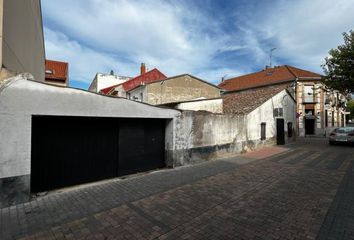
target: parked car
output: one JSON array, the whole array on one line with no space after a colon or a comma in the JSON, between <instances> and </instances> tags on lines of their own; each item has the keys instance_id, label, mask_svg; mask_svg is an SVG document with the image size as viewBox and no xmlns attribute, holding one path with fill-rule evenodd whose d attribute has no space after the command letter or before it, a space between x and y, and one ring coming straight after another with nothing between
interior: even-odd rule
<instances>
[{"instance_id":1,"label":"parked car","mask_svg":"<svg viewBox=\"0 0 354 240\"><path fill-rule=\"evenodd\" d=\"M339 127L341 128L337 128L332 131L329 136L329 144L343 143L347 143L354 144L354 127Z\"/></svg>"}]
</instances>

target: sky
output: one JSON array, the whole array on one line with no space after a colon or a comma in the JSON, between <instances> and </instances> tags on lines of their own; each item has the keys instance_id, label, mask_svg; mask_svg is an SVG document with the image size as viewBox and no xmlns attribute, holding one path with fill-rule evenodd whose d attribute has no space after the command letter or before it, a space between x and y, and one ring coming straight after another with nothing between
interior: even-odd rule
<instances>
[{"instance_id":1,"label":"sky","mask_svg":"<svg viewBox=\"0 0 354 240\"><path fill-rule=\"evenodd\" d=\"M108 73L112 70L119 75L134 77L140 74L140 65L143 61L149 69L157 68L167 76L172 76L188 73L214 84L220 83L222 77L229 78L262 70L269 62L270 49L276 48L272 53L272 65L290 65L322 74L322 65L329 50L343 43L342 33L354 29L354 0L348 0L224 0L74 0L63 0L59 1L41 0L44 29L46 58L68 62L70 86L87 89L97 72Z\"/></svg>"}]
</instances>

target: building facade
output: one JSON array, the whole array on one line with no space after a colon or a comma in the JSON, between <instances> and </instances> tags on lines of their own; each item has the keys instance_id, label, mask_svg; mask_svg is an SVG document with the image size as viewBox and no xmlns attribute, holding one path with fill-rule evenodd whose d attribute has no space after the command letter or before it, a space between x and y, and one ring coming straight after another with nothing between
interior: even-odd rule
<instances>
[{"instance_id":1,"label":"building facade","mask_svg":"<svg viewBox=\"0 0 354 240\"><path fill-rule=\"evenodd\" d=\"M100 90L99 93L106 95L121 97L122 97L130 99L130 95L129 91L139 86L158 81L163 80L167 78L165 74L162 73L162 72L155 68L149 71L146 71L146 67L144 63L142 63L141 66L140 71L140 75L118 84L112 85L109 86Z\"/></svg>"},{"instance_id":2,"label":"building facade","mask_svg":"<svg viewBox=\"0 0 354 240\"><path fill-rule=\"evenodd\" d=\"M347 101L345 96L337 91L327 88L320 80L310 79L303 79L299 78L296 83L297 112L298 120L298 128L300 136L311 135L313 134L326 136L333 128L346 126L346 111L345 106Z\"/></svg>"},{"instance_id":3,"label":"building facade","mask_svg":"<svg viewBox=\"0 0 354 240\"><path fill-rule=\"evenodd\" d=\"M158 81L141 85L133 89L128 92L128 97L133 100L147 103L153 105L158 105L179 102L201 99L208 99L219 98L221 90L220 88L212 84L188 74L184 74Z\"/></svg>"},{"instance_id":4,"label":"building facade","mask_svg":"<svg viewBox=\"0 0 354 240\"><path fill-rule=\"evenodd\" d=\"M88 91L99 93L101 90L114 85L118 85L123 83L131 79L131 77L121 76L113 73L115 72L111 71L109 74L103 73L97 73L95 76L88 89Z\"/></svg>"},{"instance_id":5,"label":"building facade","mask_svg":"<svg viewBox=\"0 0 354 240\"><path fill-rule=\"evenodd\" d=\"M50 60L45 60L45 82L49 84L61 86L69 86L69 64L65 62L56 61Z\"/></svg>"},{"instance_id":6,"label":"building facade","mask_svg":"<svg viewBox=\"0 0 354 240\"><path fill-rule=\"evenodd\" d=\"M291 141L295 135L296 127L296 117L294 113L296 106L296 101L288 90L288 84L280 84L275 86L274 85L262 87L258 87L250 89L223 94L223 110L225 114L232 114L245 115L247 118L247 135L249 139L254 140L258 139L276 142L279 135L283 136L280 142L285 141L283 142Z\"/></svg>"},{"instance_id":7,"label":"building facade","mask_svg":"<svg viewBox=\"0 0 354 240\"><path fill-rule=\"evenodd\" d=\"M29 1L25 0L0 0L0 65L1 75L5 75L3 78L9 77L3 72L8 72L14 75L19 73L28 72L38 81L44 81L45 75L45 56L43 30L40 0L33 0Z\"/></svg>"},{"instance_id":8,"label":"building facade","mask_svg":"<svg viewBox=\"0 0 354 240\"><path fill-rule=\"evenodd\" d=\"M305 70L286 65L282 66L276 66L272 68L267 68L258 72L226 80L218 85L227 91L237 91L267 86L283 84L287 84L289 92L293 95L297 103L296 109L293 110L297 117L296 126L297 132L299 136L314 135L327 135L333 128L338 127L345 126L345 109L346 97L337 91L327 88L323 83L323 77L322 75Z\"/></svg>"}]
</instances>

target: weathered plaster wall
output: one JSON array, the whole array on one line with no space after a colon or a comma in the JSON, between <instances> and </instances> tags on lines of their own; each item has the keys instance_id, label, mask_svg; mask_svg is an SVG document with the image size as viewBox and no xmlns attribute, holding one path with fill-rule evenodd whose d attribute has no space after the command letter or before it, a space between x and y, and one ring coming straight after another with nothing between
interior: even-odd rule
<instances>
[{"instance_id":1,"label":"weathered plaster wall","mask_svg":"<svg viewBox=\"0 0 354 240\"><path fill-rule=\"evenodd\" d=\"M40 1L36 0L27 1L25 0L3 0L3 13L1 16L3 21L2 44L2 62L3 66L16 73L29 72L39 81L44 81L45 67L45 56L43 32Z\"/></svg>"},{"instance_id":2,"label":"weathered plaster wall","mask_svg":"<svg viewBox=\"0 0 354 240\"><path fill-rule=\"evenodd\" d=\"M174 166L186 165L208 160L230 156L235 155L233 154L247 151L258 148L261 145L268 144L270 139L266 141L261 141L257 139L249 140L247 134L247 116L239 115L229 115L215 114L204 112L200 112L184 111L179 119L177 119L175 125L175 136L174 145L171 149L174 163Z\"/></svg>"},{"instance_id":3,"label":"weathered plaster wall","mask_svg":"<svg viewBox=\"0 0 354 240\"><path fill-rule=\"evenodd\" d=\"M129 92L129 99L136 101L143 102L147 102L147 87L145 84L134 89Z\"/></svg>"},{"instance_id":4,"label":"weathered plaster wall","mask_svg":"<svg viewBox=\"0 0 354 240\"><path fill-rule=\"evenodd\" d=\"M217 114L199 111L183 111L181 116L175 120L175 137L174 144L171 148L174 164L176 166L195 163L212 159L231 156L237 153L253 150L265 145L272 145L276 144L276 120L273 116L273 108L283 108L283 112L285 136L286 141L293 141L295 136L295 115L294 111L296 106L294 101L284 90L247 115ZM293 139L287 139L287 122L293 122ZM266 140L260 140L261 136L261 122L266 122Z\"/></svg>"},{"instance_id":5,"label":"weathered plaster wall","mask_svg":"<svg viewBox=\"0 0 354 240\"><path fill-rule=\"evenodd\" d=\"M154 105L158 104L162 104L176 102L186 101L195 99L203 97L206 98L216 98L220 97L220 89L205 82L199 80L189 75L184 75L172 78L159 82L152 83L147 85L147 103Z\"/></svg>"},{"instance_id":6,"label":"weathered plaster wall","mask_svg":"<svg viewBox=\"0 0 354 240\"><path fill-rule=\"evenodd\" d=\"M118 93L117 96L120 97L126 98L130 99L128 95L127 97L127 94L124 89L122 85L117 85L119 86L115 87L115 91L119 92Z\"/></svg>"},{"instance_id":7,"label":"weathered plaster wall","mask_svg":"<svg viewBox=\"0 0 354 240\"><path fill-rule=\"evenodd\" d=\"M0 86L0 172L1 184L10 182L12 186L26 187L30 184L23 183L23 179L29 179L31 159L31 123L32 115L88 116L103 117L132 118L151 118L172 119L178 116L180 112L176 110L159 108L121 98L103 96L101 95L71 88L58 87L28 80L25 77L17 76L5 82ZM172 133L167 132L173 129L173 121L167 125L166 136L166 145L171 146L173 143ZM11 188L7 188L8 192L3 186L0 194L2 198L8 197L13 195ZM29 192L29 189L17 189L16 193Z\"/></svg>"},{"instance_id":8,"label":"weathered plaster wall","mask_svg":"<svg viewBox=\"0 0 354 240\"><path fill-rule=\"evenodd\" d=\"M175 108L181 110L203 111L206 111L214 113L223 113L223 99L204 99L206 100L202 100L187 102L185 102L177 104Z\"/></svg>"},{"instance_id":9,"label":"weathered plaster wall","mask_svg":"<svg viewBox=\"0 0 354 240\"><path fill-rule=\"evenodd\" d=\"M288 94L285 89L267 101L259 107L247 115L248 133L248 140L256 140L261 138L261 123L264 122L266 123L266 138L270 139L276 137L276 119L273 115L273 109L278 108L283 108L283 113L284 123L285 136L287 136L288 129L287 128L287 123L292 122L294 132L295 130L296 122L295 112L296 104L292 98ZM295 132L293 134L295 137Z\"/></svg>"}]
</instances>

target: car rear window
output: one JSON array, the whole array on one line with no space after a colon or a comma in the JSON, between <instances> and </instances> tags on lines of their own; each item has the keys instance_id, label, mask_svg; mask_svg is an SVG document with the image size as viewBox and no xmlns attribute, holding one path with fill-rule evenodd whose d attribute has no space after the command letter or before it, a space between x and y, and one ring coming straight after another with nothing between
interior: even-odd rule
<instances>
[{"instance_id":1,"label":"car rear window","mask_svg":"<svg viewBox=\"0 0 354 240\"><path fill-rule=\"evenodd\" d=\"M347 133L354 132L354 128L352 127L348 127L344 128L338 128L334 131L337 133Z\"/></svg>"}]
</instances>

